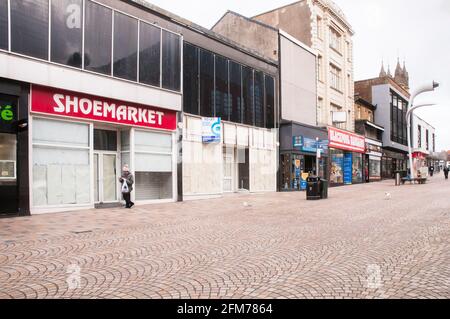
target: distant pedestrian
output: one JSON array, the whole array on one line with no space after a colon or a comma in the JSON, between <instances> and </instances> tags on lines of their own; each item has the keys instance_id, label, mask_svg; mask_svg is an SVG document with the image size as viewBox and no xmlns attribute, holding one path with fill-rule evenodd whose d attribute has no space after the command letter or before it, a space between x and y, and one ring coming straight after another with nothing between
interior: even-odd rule
<instances>
[{"instance_id":1,"label":"distant pedestrian","mask_svg":"<svg viewBox=\"0 0 450 319\"><path fill-rule=\"evenodd\" d=\"M122 175L119 179L119 180L122 185L122 191L123 199L125 200L126 204L126 208L130 209L135 205L131 200L131 193L133 189L134 179L133 175L132 174L129 169L129 165L124 165L123 169L122 170Z\"/></svg>"},{"instance_id":2,"label":"distant pedestrian","mask_svg":"<svg viewBox=\"0 0 450 319\"><path fill-rule=\"evenodd\" d=\"M444 168L444 175L446 180L448 180L449 172L449 168L450 167L446 166Z\"/></svg>"},{"instance_id":3,"label":"distant pedestrian","mask_svg":"<svg viewBox=\"0 0 450 319\"><path fill-rule=\"evenodd\" d=\"M434 167L432 164L429 168L429 172L431 177L433 177L434 173Z\"/></svg>"}]
</instances>

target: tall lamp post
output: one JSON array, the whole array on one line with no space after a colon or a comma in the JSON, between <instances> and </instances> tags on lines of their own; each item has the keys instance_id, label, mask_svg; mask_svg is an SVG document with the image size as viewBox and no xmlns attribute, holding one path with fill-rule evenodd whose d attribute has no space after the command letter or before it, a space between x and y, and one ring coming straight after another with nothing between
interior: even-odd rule
<instances>
[{"instance_id":1,"label":"tall lamp post","mask_svg":"<svg viewBox=\"0 0 450 319\"><path fill-rule=\"evenodd\" d=\"M419 95L426 92L430 92L434 90L439 87L439 83L433 81L431 84L427 84L420 87L415 90L411 95L408 105L408 109L406 117L407 121L408 133L408 146L409 152L410 174L410 179L414 179L415 177L413 164L412 151L412 141L411 122L412 116L415 109L426 106L435 105L431 103L414 106L414 99Z\"/></svg>"}]
</instances>

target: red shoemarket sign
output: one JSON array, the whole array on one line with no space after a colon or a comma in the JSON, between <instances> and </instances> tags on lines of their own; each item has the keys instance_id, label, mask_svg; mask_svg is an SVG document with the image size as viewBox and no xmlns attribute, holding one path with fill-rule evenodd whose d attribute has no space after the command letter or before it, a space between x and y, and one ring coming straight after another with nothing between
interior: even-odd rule
<instances>
[{"instance_id":1,"label":"red shoemarket sign","mask_svg":"<svg viewBox=\"0 0 450 319\"><path fill-rule=\"evenodd\" d=\"M365 138L362 136L332 127L328 127L329 135L329 147L332 148L361 153L365 153Z\"/></svg>"},{"instance_id":2,"label":"red shoemarket sign","mask_svg":"<svg viewBox=\"0 0 450 319\"><path fill-rule=\"evenodd\" d=\"M102 122L124 125L167 130L175 130L177 123L177 116L175 111L166 110L154 107L142 105L78 93L47 87L32 85L31 96L31 112L36 113Z\"/></svg>"}]
</instances>

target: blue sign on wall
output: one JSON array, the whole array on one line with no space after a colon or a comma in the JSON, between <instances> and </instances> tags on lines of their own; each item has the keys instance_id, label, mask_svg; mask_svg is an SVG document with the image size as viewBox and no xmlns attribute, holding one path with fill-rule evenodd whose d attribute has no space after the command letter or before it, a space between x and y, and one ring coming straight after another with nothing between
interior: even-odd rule
<instances>
[{"instance_id":1,"label":"blue sign on wall","mask_svg":"<svg viewBox=\"0 0 450 319\"><path fill-rule=\"evenodd\" d=\"M202 118L202 139L203 143L220 143L221 141L221 118Z\"/></svg>"},{"instance_id":2,"label":"blue sign on wall","mask_svg":"<svg viewBox=\"0 0 450 319\"><path fill-rule=\"evenodd\" d=\"M343 165L344 177L344 184L349 185L353 184L352 183L352 178L353 162L352 153L346 153L348 152L344 153L344 161Z\"/></svg>"},{"instance_id":3,"label":"blue sign on wall","mask_svg":"<svg viewBox=\"0 0 450 319\"><path fill-rule=\"evenodd\" d=\"M319 140L317 143L316 139L308 138L301 136L296 136L294 137L293 138L293 144L294 148L304 152L310 153L314 153L314 155L317 151L317 147L322 150L323 150L322 153L326 153L328 149L328 145L329 141L327 140Z\"/></svg>"}]
</instances>

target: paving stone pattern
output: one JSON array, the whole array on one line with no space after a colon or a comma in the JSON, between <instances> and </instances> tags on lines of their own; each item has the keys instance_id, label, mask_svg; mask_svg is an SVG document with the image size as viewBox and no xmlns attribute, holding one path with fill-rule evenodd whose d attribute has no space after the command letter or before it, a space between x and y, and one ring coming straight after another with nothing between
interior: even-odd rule
<instances>
[{"instance_id":1,"label":"paving stone pattern","mask_svg":"<svg viewBox=\"0 0 450 319\"><path fill-rule=\"evenodd\" d=\"M142 206L129 210L120 208L40 215L24 218L0 219L0 298L268 298L450 298L450 182L446 183L439 174L426 185L393 186L392 181L330 189L330 198L325 201L305 201L305 193L233 194L220 199Z\"/></svg>"}]
</instances>

